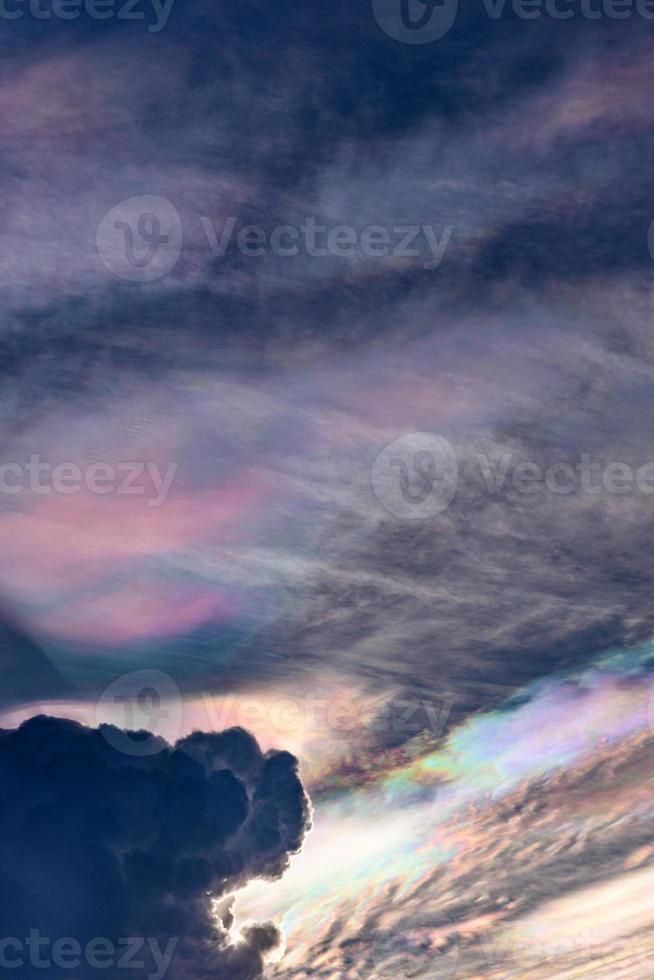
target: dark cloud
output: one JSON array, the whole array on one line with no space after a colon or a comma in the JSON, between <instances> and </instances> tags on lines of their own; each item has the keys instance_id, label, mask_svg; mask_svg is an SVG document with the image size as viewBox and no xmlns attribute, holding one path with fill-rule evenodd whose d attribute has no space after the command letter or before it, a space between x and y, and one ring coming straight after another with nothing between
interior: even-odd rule
<instances>
[{"instance_id":1,"label":"dark cloud","mask_svg":"<svg viewBox=\"0 0 654 980\"><path fill-rule=\"evenodd\" d=\"M264 959L282 940L273 924L249 925L237 939L229 931L231 920L226 907L219 910L222 921L211 913L210 902L228 895L254 877L272 879L282 876L291 854L299 850L310 823L310 805L297 775L297 759L285 752L262 753L254 739L241 728L210 735L197 732L171 747L162 741L157 753L145 757L121 753L109 743L121 734L116 729L92 730L73 722L38 716L16 730L0 732L0 869L3 885L0 901L0 935L25 941L33 929L51 941L71 937L85 950L89 941L103 937L118 947L124 937L150 938L162 950L175 949L166 975L172 980L191 978L254 978L262 975ZM82 965L81 974L52 962L49 977L87 976L95 971ZM104 976L147 976L145 969L121 969L115 964ZM40 976L25 951L21 977ZM143 949L150 975L156 973L149 946Z\"/></svg>"},{"instance_id":2,"label":"dark cloud","mask_svg":"<svg viewBox=\"0 0 654 980\"><path fill-rule=\"evenodd\" d=\"M53 700L64 700L75 695L75 688L66 681L40 648L22 629L5 617L0 617L0 672L2 676L2 683L0 687L0 706L6 708L22 704L27 704L36 699Z\"/></svg>"}]
</instances>

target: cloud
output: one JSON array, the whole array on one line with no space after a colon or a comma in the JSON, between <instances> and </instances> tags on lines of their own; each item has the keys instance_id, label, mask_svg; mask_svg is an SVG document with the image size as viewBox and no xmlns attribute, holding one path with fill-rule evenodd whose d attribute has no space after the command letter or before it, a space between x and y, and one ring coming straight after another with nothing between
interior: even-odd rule
<instances>
[{"instance_id":1,"label":"cloud","mask_svg":"<svg viewBox=\"0 0 654 980\"><path fill-rule=\"evenodd\" d=\"M123 733L109 725L94 730L71 721L37 716L14 730L0 730L0 782L4 802L0 819L0 864L3 888L0 903L0 934L24 943L34 930L51 942L69 937L85 951L102 936L118 949L125 937L142 937L148 951L175 949L166 973L170 980L225 978L244 980L261 976L265 959L280 946L281 935L272 923L245 926L237 936L230 931L228 915L213 914L212 902L226 898L253 878L277 879L286 871L290 855L299 851L311 821L310 804L297 775L297 760L287 752L262 753L255 739L238 727L215 735L196 732L171 747L161 739L156 753L141 757L118 750L115 738L138 739L137 733ZM115 964L105 976L145 976L144 971L123 969ZM53 958L48 976L66 978L70 973ZM30 957L21 971L21 977L40 976Z\"/></svg>"},{"instance_id":2,"label":"cloud","mask_svg":"<svg viewBox=\"0 0 654 980\"><path fill-rule=\"evenodd\" d=\"M46 699L62 700L74 693L74 689L61 675L38 646L15 624L3 616L0 620L0 669L2 673L2 694L0 701L3 707L34 702L35 696Z\"/></svg>"},{"instance_id":3,"label":"cloud","mask_svg":"<svg viewBox=\"0 0 654 980\"><path fill-rule=\"evenodd\" d=\"M289 978L344 976L348 978L438 975L442 977L585 976L591 960L599 978L621 976L614 964L624 959L625 976L644 979L652 949L652 910L648 897L652 874L651 756L653 740L649 714L654 688L650 643L638 650L617 651L582 673L540 680L494 712L476 715L451 732L444 743L408 761L376 753L365 783L344 767L340 793L315 791L316 830L286 877L276 884L254 883L237 898L236 915L281 916L289 948L277 975Z\"/></svg>"}]
</instances>

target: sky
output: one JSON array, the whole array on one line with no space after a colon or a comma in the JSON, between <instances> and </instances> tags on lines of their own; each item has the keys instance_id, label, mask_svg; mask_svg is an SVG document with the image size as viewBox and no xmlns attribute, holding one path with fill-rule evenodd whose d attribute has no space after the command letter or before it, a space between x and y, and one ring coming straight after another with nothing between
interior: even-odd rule
<instances>
[{"instance_id":1,"label":"sky","mask_svg":"<svg viewBox=\"0 0 654 980\"><path fill-rule=\"evenodd\" d=\"M61 765L63 786L83 752L80 793L102 792L118 826L126 818L124 768L136 764L155 787L186 774L207 806L242 814L209 853L196 831L192 899L171 870L164 893L181 918L150 926L160 941L185 933L169 977L274 977L647 978L651 955L653 673L654 496L652 286L654 254L652 17L646 3L584 2L426 5L419 0L218 4L199 0L107 5L38 3L9 0L0 8L2 161L0 552L0 777L15 780L15 753L57 813L49 765ZM134 837L92 839L122 887L123 911L97 906L115 929L146 930L130 906L135 889L150 897L154 879L125 864L125 841L146 860L182 845L163 821L161 797L148 843ZM23 897L50 886L55 857L34 877L10 826L0 872ZM238 725L257 739L246 766L221 755L210 736ZM85 937L72 896L67 919L43 905L43 927ZM271 803L266 766L277 772L293 819ZM2 937L38 926L37 915L9 919L0 905ZM91 887L80 859L68 892ZM33 807L23 778L16 785L17 809ZM208 738L204 754L187 740Z\"/></svg>"}]
</instances>

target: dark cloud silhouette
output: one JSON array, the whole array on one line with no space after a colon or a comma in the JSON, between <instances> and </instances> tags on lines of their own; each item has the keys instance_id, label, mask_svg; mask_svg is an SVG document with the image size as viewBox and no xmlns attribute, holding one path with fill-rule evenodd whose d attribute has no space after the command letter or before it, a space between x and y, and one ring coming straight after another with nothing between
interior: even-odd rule
<instances>
[{"instance_id":1,"label":"dark cloud silhouette","mask_svg":"<svg viewBox=\"0 0 654 980\"><path fill-rule=\"evenodd\" d=\"M310 804L297 775L297 760L287 752L262 753L255 739L241 728L210 735L197 732L171 746L162 741L159 753L144 757L121 753L106 738L115 732L87 728L74 722L38 716L15 730L0 731L0 936L18 941L1 952L10 963L22 957L21 977L42 976L33 954L35 935L48 941L35 954L50 961L49 977L94 976L94 956L105 960L104 977L168 976L169 980L192 978L254 978L261 975L265 957L280 944L281 934L273 924L247 925L236 939L230 932L233 921L229 901L214 914L211 901L225 897L253 877L275 879L284 873L290 854L299 850L310 823ZM129 937L144 941L133 957L146 965L137 968L119 963ZM66 966L75 958L69 948L56 950L54 942L66 939L78 945L78 967Z\"/></svg>"},{"instance_id":2,"label":"dark cloud silhouette","mask_svg":"<svg viewBox=\"0 0 654 980\"><path fill-rule=\"evenodd\" d=\"M14 622L0 613L0 671L2 675L2 685L0 689L0 706L4 708L20 704L28 703L36 698L60 700L74 696L74 688L68 683L35 642Z\"/></svg>"}]
</instances>

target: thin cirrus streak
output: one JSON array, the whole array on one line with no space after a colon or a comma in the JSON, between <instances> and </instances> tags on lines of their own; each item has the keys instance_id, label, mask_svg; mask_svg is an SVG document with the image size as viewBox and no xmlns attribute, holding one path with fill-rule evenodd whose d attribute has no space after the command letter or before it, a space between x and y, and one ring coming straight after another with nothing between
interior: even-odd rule
<instances>
[{"instance_id":1,"label":"thin cirrus streak","mask_svg":"<svg viewBox=\"0 0 654 980\"><path fill-rule=\"evenodd\" d=\"M653 646L604 656L582 673L538 682L496 711L475 716L451 732L444 744L400 767L380 768L362 782L323 773L313 794L317 827L281 883L251 883L238 898L239 919L279 916L287 938L287 953L279 967L281 976L427 976L436 956L466 976L525 976L608 977L618 961L625 977L645 977L654 919L647 896L654 876L654 850L645 843L653 828L648 806L652 785L649 763L653 744L650 723L654 679L646 672Z\"/></svg>"},{"instance_id":2,"label":"thin cirrus streak","mask_svg":"<svg viewBox=\"0 0 654 980\"><path fill-rule=\"evenodd\" d=\"M119 492L101 496L84 486L74 494L27 492L1 495L0 542L7 570L0 575L3 591L35 632L58 641L113 648L143 639L173 637L208 622L233 622L245 606L258 606L252 595L263 575L266 589L279 578L304 578L300 563L324 561L313 540L324 524L328 508L343 499L358 513L364 513L369 502L366 465L371 445L381 446L409 421L427 427L479 413L482 400L448 382L411 378L411 357L398 372L398 359L376 355L360 371L342 368L337 396L334 392L335 371L306 370L289 391L283 380L261 392L259 404L244 385L178 378L168 404L147 391L137 406L155 433L156 453L139 428L130 427L126 409L113 405L82 421L39 420L11 448L9 458L24 464L35 447L44 461L72 460L82 473L101 458L121 477L118 447L123 437L122 460L155 458L159 474L175 471L165 499L144 473L138 480L139 495ZM245 434L254 441L256 459L249 458L237 445ZM185 429L171 405L194 422ZM316 402L311 412L297 410L310 397Z\"/></svg>"}]
</instances>

